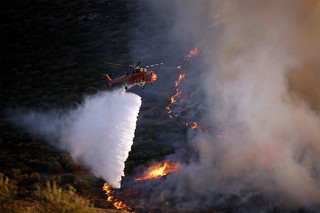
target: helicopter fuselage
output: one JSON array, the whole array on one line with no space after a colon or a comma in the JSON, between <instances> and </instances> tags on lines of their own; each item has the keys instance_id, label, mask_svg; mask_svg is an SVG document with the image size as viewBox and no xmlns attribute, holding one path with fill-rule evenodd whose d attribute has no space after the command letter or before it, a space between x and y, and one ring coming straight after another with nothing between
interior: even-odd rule
<instances>
[{"instance_id":1,"label":"helicopter fuselage","mask_svg":"<svg viewBox=\"0 0 320 213\"><path fill-rule=\"evenodd\" d=\"M106 74L106 76L109 80L109 86L113 86L111 85L117 83L121 82L125 82L126 89L128 84L129 88L130 87L137 85L143 87L144 87L145 83L152 83L157 80L157 76L154 71L135 71L137 72L128 73L125 75L117 79L113 80L110 78L108 74Z\"/></svg>"}]
</instances>

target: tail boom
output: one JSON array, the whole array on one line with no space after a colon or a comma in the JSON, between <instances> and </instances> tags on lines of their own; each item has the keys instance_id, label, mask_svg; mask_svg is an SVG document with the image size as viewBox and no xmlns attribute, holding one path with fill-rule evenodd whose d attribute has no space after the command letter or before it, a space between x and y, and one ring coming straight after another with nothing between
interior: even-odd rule
<instances>
[{"instance_id":1,"label":"tail boom","mask_svg":"<svg viewBox=\"0 0 320 213\"><path fill-rule=\"evenodd\" d=\"M126 75L114 80L113 81L107 73L106 76L108 78L109 82L109 86L113 86L111 85L113 84L121 82L125 82L129 80L128 79L129 74Z\"/></svg>"},{"instance_id":2,"label":"tail boom","mask_svg":"<svg viewBox=\"0 0 320 213\"><path fill-rule=\"evenodd\" d=\"M106 74L107 79L108 77L109 83L110 88L111 87L113 83L112 79L110 78L108 74Z\"/></svg>"}]
</instances>

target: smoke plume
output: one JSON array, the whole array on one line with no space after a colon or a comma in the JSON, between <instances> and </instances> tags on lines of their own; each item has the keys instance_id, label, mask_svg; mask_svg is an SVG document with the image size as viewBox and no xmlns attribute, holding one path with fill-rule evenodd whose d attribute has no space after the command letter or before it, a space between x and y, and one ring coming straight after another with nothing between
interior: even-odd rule
<instances>
[{"instance_id":1,"label":"smoke plume","mask_svg":"<svg viewBox=\"0 0 320 213\"><path fill-rule=\"evenodd\" d=\"M137 118L141 103L141 98L133 93L127 93L122 89L109 92L102 92L92 96L86 97L82 104L78 106L76 110L43 112L31 111L24 113L20 113L15 116L17 124L26 128L32 133L43 136L55 146L61 149L69 152L73 159L81 163L91 170L95 175L101 177L114 187L120 188L121 175L124 176L124 163L132 146Z\"/></svg>"},{"instance_id":2,"label":"smoke plume","mask_svg":"<svg viewBox=\"0 0 320 213\"><path fill-rule=\"evenodd\" d=\"M188 163L182 163L178 171L164 179L163 183L153 187L154 195L147 201L142 201L142 204L167 202L170 207L186 209L211 208L224 209L220 206L234 206L238 212L248 211L249 206L258 206L256 211L262 211L263 206L270 212L274 206L299 207L320 206L320 200L320 83L320 1L206 1L201 1L165 1L160 2L147 1L154 13L167 15L164 19L175 24L163 36L179 37L179 41L191 47L190 42L199 47L200 54L198 62L194 62L191 68L186 71L186 76L192 76L189 86L196 84L197 89L189 89L188 97L202 97L201 105L187 114L198 115L196 111L201 111L202 115L195 118L209 128L190 131L188 142L196 151L197 158L190 159ZM205 23L209 24L219 21L219 23L200 32ZM181 106L177 100L176 108ZM201 96L196 94L202 89Z\"/></svg>"}]
</instances>

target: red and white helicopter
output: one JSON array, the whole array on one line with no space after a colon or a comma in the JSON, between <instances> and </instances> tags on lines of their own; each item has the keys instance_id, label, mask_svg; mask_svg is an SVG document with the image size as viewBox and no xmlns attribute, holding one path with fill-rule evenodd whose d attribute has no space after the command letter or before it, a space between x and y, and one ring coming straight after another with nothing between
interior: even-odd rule
<instances>
[{"instance_id":1,"label":"red and white helicopter","mask_svg":"<svg viewBox=\"0 0 320 213\"><path fill-rule=\"evenodd\" d=\"M152 83L157 80L157 76L154 71L148 71L147 68L164 64L165 63L161 63L152 65L148 65L144 67L139 67L142 62L142 60L141 60L134 66L130 65L129 66L132 70L132 72L120 77L112 80L108 74L105 74L109 81L109 86L111 86L116 83L123 82L124 82L125 86L125 89L131 88L133 86L137 85L143 87L141 88L145 88L145 84L148 83L154 84ZM127 67L128 65L124 65L106 62L104 63L108 65L119 66L123 66Z\"/></svg>"}]
</instances>

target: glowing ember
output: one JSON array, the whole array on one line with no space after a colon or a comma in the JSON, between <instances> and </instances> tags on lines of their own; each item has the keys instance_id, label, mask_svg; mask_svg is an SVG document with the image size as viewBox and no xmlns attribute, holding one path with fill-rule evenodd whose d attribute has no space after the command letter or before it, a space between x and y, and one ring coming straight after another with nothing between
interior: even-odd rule
<instances>
[{"instance_id":1,"label":"glowing ember","mask_svg":"<svg viewBox=\"0 0 320 213\"><path fill-rule=\"evenodd\" d=\"M180 65L176 67L178 68L176 69L180 70L181 74L179 76L178 80L175 81L176 94L171 97L171 101L170 103L166 108L168 111L170 119L174 117L171 115L172 111L170 107L178 100L176 98L183 92L181 91L177 88L181 82L185 77L186 75L182 70L182 65ZM199 54L199 51L197 47L194 48L194 49L190 51L188 55L185 56L184 62L190 61L190 59L191 59ZM183 97L187 97L187 94L183 96Z\"/></svg>"},{"instance_id":2,"label":"glowing ember","mask_svg":"<svg viewBox=\"0 0 320 213\"><path fill-rule=\"evenodd\" d=\"M103 189L106 193L106 194L108 197L107 201L112 202L112 203L115 208L124 212L133 213L132 209L124 204L123 202L115 198L116 197L112 194L114 193L111 186L109 184L105 183L103 187Z\"/></svg>"},{"instance_id":3,"label":"glowing ember","mask_svg":"<svg viewBox=\"0 0 320 213\"><path fill-rule=\"evenodd\" d=\"M180 92L177 88L176 90L176 94L174 95L170 98L171 102L166 108L166 109L170 111L168 112L170 117L172 118L172 116L170 115L172 111L170 108L170 106L174 104L176 101L176 97L180 95L181 94L181 90Z\"/></svg>"},{"instance_id":4,"label":"glowing ember","mask_svg":"<svg viewBox=\"0 0 320 213\"><path fill-rule=\"evenodd\" d=\"M191 128L194 129L198 127L198 126L197 122L193 122L191 125Z\"/></svg>"},{"instance_id":5,"label":"glowing ember","mask_svg":"<svg viewBox=\"0 0 320 213\"><path fill-rule=\"evenodd\" d=\"M215 27L221 23L222 23L226 20L220 20L216 22L215 22L208 26L208 28L210 28L211 29Z\"/></svg>"},{"instance_id":6,"label":"glowing ember","mask_svg":"<svg viewBox=\"0 0 320 213\"><path fill-rule=\"evenodd\" d=\"M191 58L198 55L199 53L198 49L196 46L195 49L190 51L188 55L186 56L189 58Z\"/></svg>"},{"instance_id":7,"label":"glowing ember","mask_svg":"<svg viewBox=\"0 0 320 213\"><path fill-rule=\"evenodd\" d=\"M186 74L183 73L179 75L179 78L176 82L175 80L175 85L176 87L180 84L182 79L184 78Z\"/></svg>"},{"instance_id":8,"label":"glowing ember","mask_svg":"<svg viewBox=\"0 0 320 213\"><path fill-rule=\"evenodd\" d=\"M167 161L164 163L160 163L149 168L146 173L142 176L136 179L135 180L135 181L139 181L151 179L157 179L168 174L169 173L173 173L171 172L177 171L179 165L173 162Z\"/></svg>"},{"instance_id":9,"label":"glowing ember","mask_svg":"<svg viewBox=\"0 0 320 213\"><path fill-rule=\"evenodd\" d=\"M213 18L215 19L220 17L222 15L218 14Z\"/></svg>"}]
</instances>

